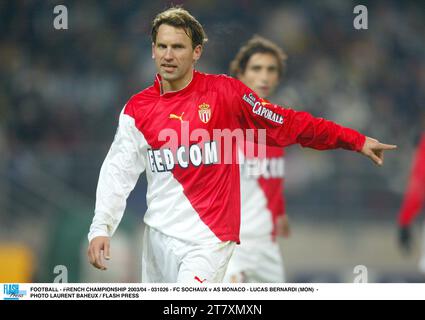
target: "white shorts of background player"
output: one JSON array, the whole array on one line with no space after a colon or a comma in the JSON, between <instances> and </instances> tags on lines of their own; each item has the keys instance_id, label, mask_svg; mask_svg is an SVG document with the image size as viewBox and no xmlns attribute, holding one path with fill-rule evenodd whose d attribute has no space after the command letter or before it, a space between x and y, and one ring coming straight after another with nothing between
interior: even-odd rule
<instances>
[{"instance_id":1,"label":"white shorts of background player","mask_svg":"<svg viewBox=\"0 0 425 320\"><path fill-rule=\"evenodd\" d=\"M242 240L240 245L236 245L233 255L230 260L223 282L230 283L234 282L235 283L245 282L254 283L281 283L285 282L285 272L283 260L279 245L276 241L272 241L270 238L260 239L253 238L248 240Z\"/></svg>"}]
</instances>

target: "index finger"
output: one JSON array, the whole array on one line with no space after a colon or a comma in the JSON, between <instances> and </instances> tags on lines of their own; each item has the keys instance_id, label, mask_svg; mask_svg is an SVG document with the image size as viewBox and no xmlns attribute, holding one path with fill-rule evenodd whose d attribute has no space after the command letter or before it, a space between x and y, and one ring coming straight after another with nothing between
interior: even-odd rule
<instances>
[{"instance_id":1,"label":"index finger","mask_svg":"<svg viewBox=\"0 0 425 320\"><path fill-rule=\"evenodd\" d=\"M385 150L392 150L397 149L397 145L392 145L380 143L379 146L380 149Z\"/></svg>"}]
</instances>

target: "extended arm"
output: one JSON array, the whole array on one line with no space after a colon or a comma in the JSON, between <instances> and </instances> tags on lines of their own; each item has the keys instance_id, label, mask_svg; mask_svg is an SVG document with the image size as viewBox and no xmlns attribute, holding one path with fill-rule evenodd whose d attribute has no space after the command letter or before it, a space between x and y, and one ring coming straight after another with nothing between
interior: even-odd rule
<instances>
[{"instance_id":1,"label":"extended arm","mask_svg":"<svg viewBox=\"0 0 425 320\"><path fill-rule=\"evenodd\" d=\"M240 126L245 129L266 129L267 145L281 146L283 147L297 143L303 146L321 150L341 148L359 152L368 157L374 162L379 165L383 165L384 151L396 149L396 146L383 144L372 138L366 137L353 129L347 128L322 118L317 118L306 112L297 111L279 106L260 98L251 90L238 80L229 78L231 92L228 93L233 97L232 105L238 119Z\"/></svg>"}]
</instances>

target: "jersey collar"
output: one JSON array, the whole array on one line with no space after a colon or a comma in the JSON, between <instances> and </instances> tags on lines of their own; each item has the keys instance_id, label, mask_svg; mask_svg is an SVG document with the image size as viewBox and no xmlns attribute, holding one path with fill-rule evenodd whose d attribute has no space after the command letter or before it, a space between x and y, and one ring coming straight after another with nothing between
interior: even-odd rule
<instances>
[{"instance_id":1,"label":"jersey collar","mask_svg":"<svg viewBox=\"0 0 425 320\"><path fill-rule=\"evenodd\" d=\"M155 88L158 93L161 97L165 97L167 98L186 93L187 92L193 87L199 75L199 71L193 70L193 75L191 81L183 88L179 90L175 91L170 91L164 94L161 94L161 87L162 79L159 73L157 73L155 78L154 85Z\"/></svg>"}]
</instances>

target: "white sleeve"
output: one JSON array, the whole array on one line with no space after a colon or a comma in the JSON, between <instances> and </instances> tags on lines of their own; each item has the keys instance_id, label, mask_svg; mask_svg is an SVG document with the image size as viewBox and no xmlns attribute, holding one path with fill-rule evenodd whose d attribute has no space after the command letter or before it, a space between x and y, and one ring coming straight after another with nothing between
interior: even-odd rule
<instances>
[{"instance_id":1,"label":"white sleeve","mask_svg":"<svg viewBox=\"0 0 425 320\"><path fill-rule=\"evenodd\" d=\"M124 212L127 198L134 187L140 175L145 169L145 159L142 151L147 148L147 143L142 134L136 127L134 118L124 113L124 108L120 115L118 128L113 142L101 168L97 187L96 198L95 213L88 236L89 243L94 238L98 236L106 236L111 237L114 233L120 222Z\"/></svg>"}]
</instances>

